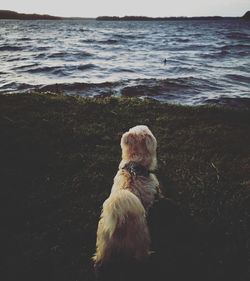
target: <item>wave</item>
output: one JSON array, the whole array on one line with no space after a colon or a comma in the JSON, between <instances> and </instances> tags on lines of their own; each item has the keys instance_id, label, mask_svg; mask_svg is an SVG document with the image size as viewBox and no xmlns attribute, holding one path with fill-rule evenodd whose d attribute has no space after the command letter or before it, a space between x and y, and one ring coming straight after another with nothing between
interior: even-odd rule
<instances>
[{"instance_id":1,"label":"wave","mask_svg":"<svg viewBox=\"0 0 250 281\"><path fill-rule=\"evenodd\" d=\"M68 53L66 52L57 52L49 54L48 53L47 58L62 58L68 55Z\"/></svg>"},{"instance_id":2,"label":"wave","mask_svg":"<svg viewBox=\"0 0 250 281\"><path fill-rule=\"evenodd\" d=\"M121 91L122 95L131 97L134 96L167 96L168 94L177 95L183 95L183 94L187 95L191 93L194 94L198 92L208 90L210 91L219 88L215 83L204 79L191 77L175 78L170 78L159 80L159 79L135 80L133 85L129 85L124 87Z\"/></svg>"},{"instance_id":3,"label":"wave","mask_svg":"<svg viewBox=\"0 0 250 281\"><path fill-rule=\"evenodd\" d=\"M77 69L80 70L86 70L91 69L96 67L96 65L90 63L88 64L82 64L77 66Z\"/></svg>"},{"instance_id":4,"label":"wave","mask_svg":"<svg viewBox=\"0 0 250 281\"><path fill-rule=\"evenodd\" d=\"M128 73L134 73L136 72L132 69L120 67L116 67L116 68L111 69L115 72Z\"/></svg>"},{"instance_id":5,"label":"wave","mask_svg":"<svg viewBox=\"0 0 250 281\"><path fill-rule=\"evenodd\" d=\"M36 73L47 73L55 71L60 69L62 67L52 66L46 66L42 67L39 67L27 70L27 72Z\"/></svg>"},{"instance_id":6,"label":"wave","mask_svg":"<svg viewBox=\"0 0 250 281\"><path fill-rule=\"evenodd\" d=\"M195 73L197 72L197 68L193 67L176 66L172 66L174 67L170 67L168 70L167 68L167 72L172 73L180 74L187 73Z\"/></svg>"},{"instance_id":7,"label":"wave","mask_svg":"<svg viewBox=\"0 0 250 281\"><path fill-rule=\"evenodd\" d=\"M190 39L186 38L177 38L174 40L181 43L185 43L190 42Z\"/></svg>"},{"instance_id":8,"label":"wave","mask_svg":"<svg viewBox=\"0 0 250 281\"><path fill-rule=\"evenodd\" d=\"M10 82L12 83L7 83L3 84L0 88L0 92L13 92L27 90L34 89L35 86L27 83L22 83Z\"/></svg>"},{"instance_id":9,"label":"wave","mask_svg":"<svg viewBox=\"0 0 250 281\"><path fill-rule=\"evenodd\" d=\"M47 58L47 54L45 53L37 53L39 54L34 54L33 57L35 59L40 59L38 60L42 59Z\"/></svg>"},{"instance_id":10,"label":"wave","mask_svg":"<svg viewBox=\"0 0 250 281\"><path fill-rule=\"evenodd\" d=\"M213 47L213 45L199 44L187 44L189 45L184 44L183 46L178 44L177 44L178 42L174 44L172 46L166 47L166 50L177 52L175 51L201 51L209 49Z\"/></svg>"},{"instance_id":11,"label":"wave","mask_svg":"<svg viewBox=\"0 0 250 281\"><path fill-rule=\"evenodd\" d=\"M115 34L114 36L115 38L124 39L133 39L131 40L136 39L140 38L140 39L144 37L141 35L137 36L139 35L134 36L136 35L128 34Z\"/></svg>"},{"instance_id":12,"label":"wave","mask_svg":"<svg viewBox=\"0 0 250 281\"><path fill-rule=\"evenodd\" d=\"M26 70L27 73L36 74L42 74L46 75L50 74L58 76L67 76L67 72L66 74L65 69L66 71L65 67L57 66L40 66L42 67L31 68Z\"/></svg>"},{"instance_id":13,"label":"wave","mask_svg":"<svg viewBox=\"0 0 250 281\"><path fill-rule=\"evenodd\" d=\"M242 40L249 39L249 35L247 33L239 32L231 32L227 34L226 37L230 39L235 39L240 40L238 39Z\"/></svg>"},{"instance_id":14,"label":"wave","mask_svg":"<svg viewBox=\"0 0 250 281\"><path fill-rule=\"evenodd\" d=\"M241 75L233 74L228 74L226 75L225 76L225 77L237 82L250 83L250 77L245 76Z\"/></svg>"},{"instance_id":15,"label":"wave","mask_svg":"<svg viewBox=\"0 0 250 281\"><path fill-rule=\"evenodd\" d=\"M250 45L246 44L235 44L231 45L225 45L218 47L213 51L206 52L204 53L200 53L199 56L203 58L207 58L216 59L222 58L227 56L234 57L238 57L245 56L249 55L250 51Z\"/></svg>"},{"instance_id":16,"label":"wave","mask_svg":"<svg viewBox=\"0 0 250 281\"><path fill-rule=\"evenodd\" d=\"M0 92L29 92L29 91L62 93L68 95L78 95L92 97L104 97L112 95L117 95L127 97L140 97L144 98L147 97L159 100L165 102L189 104L202 104L206 103L221 104L234 104L234 102L239 103L239 101L229 99L216 83L216 81L212 81L205 79L197 78L190 76L191 77L159 79L139 79L123 80L114 82L92 83L84 83L80 82L72 83L64 83L45 85L34 85L22 83L9 83L0 87ZM239 96L241 99L240 103L245 104L250 104L250 98L243 99Z\"/></svg>"},{"instance_id":17,"label":"wave","mask_svg":"<svg viewBox=\"0 0 250 281\"><path fill-rule=\"evenodd\" d=\"M112 39L101 40L89 39L82 39L81 42L84 43L88 43L93 44L91 43L101 44L105 44L109 45L116 44L120 43L120 40Z\"/></svg>"},{"instance_id":18,"label":"wave","mask_svg":"<svg viewBox=\"0 0 250 281\"><path fill-rule=\"evenodd\" d=\"M7 45L3 45L1 46L0 47L0 52L3 51L8 51L12 52L19 51L23 50L24 48L20 46Z\"/></svg>"},{"instance_id":19,"label":"wave","mask_svg":"<svg viewBox=\"0 0 250 281\"><path fill-rule=\"evenodd\" d=\"M78 82L74 83L61 83L46 85L40 86L39 89L41 91L63 92L65 93L69 92L73 93L72 92L77 94L79 91L83 91L91 89L97 90L97 88L99 89L116 87L119 83L117 82L113 82L93 83L87 83Z\"/></svg>"},{"instance_id":20,"label":"wave","mask_svg":"<svg viewBox=\"0 0 250 281\"><path fill-rule=\"evenodd\" d=\"M98 42L94 39L81 39L80 42L85 43L91 43L89 44L94 43Z\"/></svg>"},{"instance_id":21,"label":"wave","mask_svg":"<svg viewBox=\"0 0 250 281\"><path fill-rule=\"evenodd\" d=\"M202 58L207 59L218 59L226 57L228 54L229 56L229 51L225 50L219 50L221 51L213 52L205 53L201 53L198 55Z\"/></svg>"},{"instance_id":22,"label":"wave","mask_svg":"<svg viewBox=\"0 0 250 281\"><path fill-rule=\"evenodd\" d=\"M98 41L98 43L103 44L108 44L109 45L116 44L120 43L120 41L113 39L108 39L106 40L102 40Z\"/></svg>"},{"instance_id":23,"label":"wave","mask_svg":"<svg viewBox=\"0 0 250 281\"><path fill-rule=\"evenodd\" d=\"M69 76L72 73L77 73L77 71L84 71L92 69L98 67L94 64L89 63L85 64L73 65L66 65L60 66L62 65L47 66L43 66L42 67L40 63L34 63L30 64L26 64L18 66L13 67L12 70L19 72L21 72L33 74L42 74L47 76L48 74L57 76L61 77L65 76Z\"/></svg>"},{"instance_id":24,"label":"wave","mask_svg":"<svg viewBox=\"0 0 250 281\"><path fill-rule=\"evenodd\" d=\"M52 46L37 46L32 49L35 51L46 51L52 48Z\"/></svg>"},{"instance_id":25,"label":"wave","mask_svg":"<svg viewBox=\"0 0 250 281\"><path fill-rule=\"evenodd\" d=\"M124 80L113 82L91 83L84 83L80 82L72 83L65 83L45 85L40 85L38 90L49 91L58 91L67 93L67 91L74 92L90 89L98 90L103 89L120 89L120 94L127 96L139 96L148 95L152 96L157 95L163 95L167 93L177 93L181 91L185 91L186 93L195 91L195 89L206 90L212 90L219 89L218 85L214 82L209 81L205 79L197 78L191 76L189 77L178 78L156 79L132 79ZM47 71L47 66L39 69L41 71ZM34 85L24 84L28 87L34 88ZM16 83L12 83L12 86L18 85Z\"/></svg>"},{"instance_id":26,"label":"wave","mask_svg":"<svg viewBox=\"0 0 250 281\"><path fill-rule=\"evenodd\" d=\"M221 47L219 48L222 50L234 50L245 49L249 50L250 48L250 44L245 43L243 44L228 44Z\"/></svg>"},{"instance_id":27,"label":"wave","mask_svg":"<svg viewBox=\"0 0 250 281\"><path fill-rule=\"evenodd\" d=\"M6 60L7 62L22 61L27 61L28 59L26 57L22 57L18 55L14 56L13 55Z\"/></svg>"},{"instance_id":28,"label":"wave","mask_svg":"<svg viewBox=\"0 0 250 281\"><path fill-rule=\"evenodd\" d=\"M21 37L23 38L19 38L16 40L21 41L31 41L32 39L28 37Z\"/></svg>"},{"instance_id":29,"label":"wave","mask_svg":"<svg viewBox=\"0 0 250 281\"><path fill-rule=\"evenodd\" d=\"M12 68L12 70L24 70L22 69L26 70L25 69L34 67L40 65L38 63L35 63L31 64L19 66Z\"/></svg>"},{"instance_id":30,"label":"wave","mask_svg":"<svg viewBox=\"0 0 250 281\"><path fill-rule=\"evenodd\" d=\"M79 31L82 32L90 32L91 30L90 29L80 28Z\"/></svg>"},{"instance_id":31,"label":"wave","mask_svg":"<svg viewBox=\"0 0 250 281\"><path fill-rule=\"evenodd\" d=\"M85 51L80 51L78 52L58 52L52 53L47 55L47 58L53 58L51 59L56 58L56 59L59 58L73 58L78 59L88 57L94 56L90 53Z\"/></svg>"}]
</instances>

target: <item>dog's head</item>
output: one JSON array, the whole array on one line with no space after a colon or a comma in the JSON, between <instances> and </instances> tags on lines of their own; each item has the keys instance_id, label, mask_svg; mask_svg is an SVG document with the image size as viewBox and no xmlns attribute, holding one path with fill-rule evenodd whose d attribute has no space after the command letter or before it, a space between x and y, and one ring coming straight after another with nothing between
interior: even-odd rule
<instances>
[{"instance_id":1,"label":"dog's head","mask_svg":"<svg viewBox=\"0 0 250 281\"><path fill-rule=\"evenodd\" d=\"M125 162L130 161L134 161L142 165L151 170L155 169L157 164L156 155L157 142L155 138L152 133L147 126L143 125L139 125L129 129L129 132L124 133L121 139L122 157L122 161Z\"/></svg>"}]
</instances>

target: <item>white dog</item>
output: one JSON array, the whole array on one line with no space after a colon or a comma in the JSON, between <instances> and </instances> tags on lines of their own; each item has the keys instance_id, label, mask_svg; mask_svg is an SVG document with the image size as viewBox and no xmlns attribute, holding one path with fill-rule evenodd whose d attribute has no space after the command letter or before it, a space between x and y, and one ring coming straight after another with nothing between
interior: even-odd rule
<instances>
[{"instance_id":1,"label":"white dog","mask_svg":"<svg viewBox=\"0 0 250 281\"><path fill-rule=\"evenodd\" d=\"M122 158L117 174L116 174L110 196L104 203L97 231L96 252L93 258L95 265L104 265L111 261L118 259L128 259L138 261L142 261L148 257L150 253L150 238L146 218L147 211L154 201L156 196L160 194L158 180L152 172L157 166L156 153L157 143L155 138L147 126L141 125L132 128L121 137Z\"/></svg>"}]
</instances>

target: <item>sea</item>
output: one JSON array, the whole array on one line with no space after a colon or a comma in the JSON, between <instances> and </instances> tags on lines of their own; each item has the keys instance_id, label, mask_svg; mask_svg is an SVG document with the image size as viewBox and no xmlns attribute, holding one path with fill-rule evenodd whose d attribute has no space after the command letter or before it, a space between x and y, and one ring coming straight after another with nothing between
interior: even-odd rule
<instances>
[{"instance_id":1,"label":"sea","mask_svg":"<svg viewBox=\"0 0 250 281\"><path fill-rule=\"evenodd\" d=\"M201 20L147 21L115 21L75 20L57 20L53 21L41 20L22 21L18 20L0 20L0 94L35 92L56 92L68 95L76 95L94 97L118 96L148 98L164 102L190 105L211 104L232 104L236 106L250 102L250 22L239 19Z\"/></svg>"}]
</instances>

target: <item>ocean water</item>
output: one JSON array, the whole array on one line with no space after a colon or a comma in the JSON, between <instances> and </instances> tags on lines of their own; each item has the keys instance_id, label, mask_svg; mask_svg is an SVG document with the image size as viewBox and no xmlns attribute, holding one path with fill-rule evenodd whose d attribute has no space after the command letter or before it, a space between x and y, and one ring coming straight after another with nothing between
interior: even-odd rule
<instances>
[{"instance_id":1,"label":"ocean water","mask_svg":"<svg viewBox=\"0 0 250 281\"><path fill-rule=\"evenodd\" d=\"M60 92L71 95L94 96L129 96L148 97L165 102L187 104L225 103L235 101L246 101L250 96L250 22L236 19L226 20L163 21L159 22L155 21L144 22L136 21L115 22L88 20L32 21L0 20L0 93L26 92L34 90Z\"/></svg>"}]
</instances>

